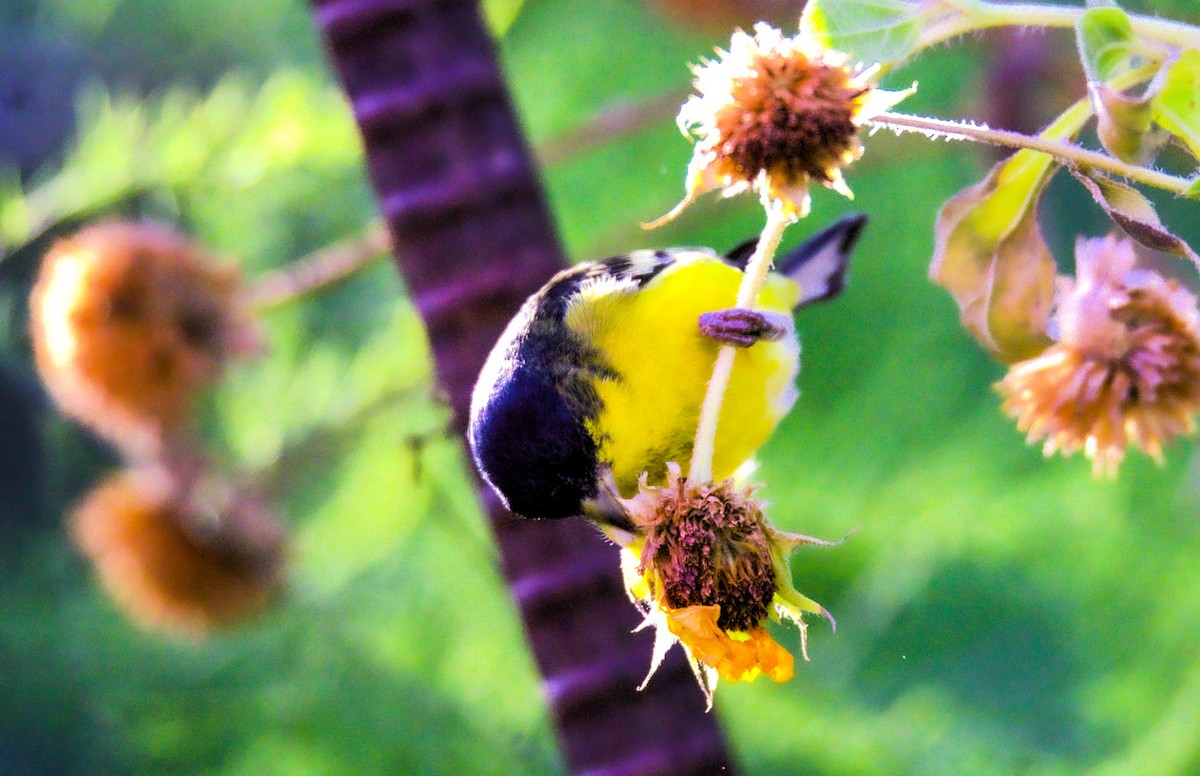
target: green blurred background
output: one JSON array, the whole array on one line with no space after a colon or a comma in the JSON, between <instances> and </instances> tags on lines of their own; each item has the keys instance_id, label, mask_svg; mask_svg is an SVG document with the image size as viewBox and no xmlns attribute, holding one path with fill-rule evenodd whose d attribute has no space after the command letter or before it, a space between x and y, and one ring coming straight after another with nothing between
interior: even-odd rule
<instances>
[{"instance_id":1,"label":"green blurred background","mask_svg":"<svg viewBox=\"0 0 1200 776\"><path fill-rule=\"evenodd\" d=\"M420 323L393 268L385 261L325 295L268 314L269 356L235 370L204 406L206 440L214 456L268 493L294 535L287 596L281 607L240 629L198 643L139 631L111 604L62 533L62 516L118 459L48 406L30 364L24 298L48 238L103 214L168 220L256 274L363 231L375 215L351 117L327 70L306 5L298 0L5 0L0 3L0 330L0 774L467 774L562 772L517 617L503 586L459 442L447 437ZM812 221L791 230L787 243L853 207L872 217L843 299L800 316L805 355L799 405L760 456L774 521L785 529L848 541L834 549L805 549L793 560L797 586L836 614L837 634L819 621L810 630L810 656L790 684L723 685L716 705L747 773L1200 773L1200 534L1197 461L1191 441L1173 445L1162 468L1134 453L1116 481L1094 481L1086 460L1044 460L1001 415L991 385L1003 374L959 328L954 302L925 279L935 210L948 195L979 178L991 158L973 147L877 134L849 178L856 202L817 191ZM577 260L670 243L730 247L757 232L762 217L751 201L707 201L667 228L647 234L636 226L677 201L689 152L661 96L685 93L690 63L729 37L727 29L686 25L659 4L622 0L505 0L487 6L529 137L546 163L546 184L568 253ZM1062 79L1012 79L1014 37L991 36L934 52L889 77L888 86L922 83L907 112L995 119L988 106L1007 96L1036 127L1080 93L1069 37L1057 32L1033 43ZM1044 210L1055 251L1068 264L1073 236L1105 231L1100 212L1061 175ZM597 137L589 121L647 101L659 107L619 137ZM1164 216L1199 239L1195 205L1164 203ZM1156 5L1195 21L1192 0Z\"/></svg>"}]
</instances>

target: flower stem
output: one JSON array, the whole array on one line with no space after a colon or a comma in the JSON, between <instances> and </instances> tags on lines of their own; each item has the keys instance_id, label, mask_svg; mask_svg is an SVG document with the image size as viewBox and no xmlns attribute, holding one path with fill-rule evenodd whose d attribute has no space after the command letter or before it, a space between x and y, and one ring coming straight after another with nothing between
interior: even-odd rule
<instances>
[{"instance_id":1,"label":"flower stem","mask_svg":"<svg viewBox=\"0 0 1200 776\"><path fill-rule=\"evenodd\" d=\"M689 479L696 482L705 482L712 479L712 468L717 422L722 404L725 390L729 385L736 350L733 346L725 345L720 348L701 408L689 471Z\"/></svg>"},{"instance_id":2,"label":"flower stem","mask_svg":"<svg viewBox=\"0 0 1200 776\"><path fill-rule=\"evenodd\" d=\"M387 254L390 244L387 230L380 221L369 225L364 234L326 247L259 278L252 288L252 304L260 310L271 309L305 297L309 294L345 279Z\"/></svg>"},{"instance_id":3,"label":"flower stem","mask_svg":"<svg viewBox=\"0 0 1200 776\"><path fill-rule=\"evenodd\" d=\"M1126 163L1108 155L1080 147L1071 143L1042 136L1032 136L1010 131L992 129L984 126L939 119L912 116L888 112L875 117L869 123L896 131L919 131L931 136L962 140L967 139L1015 149L1027 149L1048 154L1065 164L1075 167L1105 171L1140 183L1169 191L1180 196L1191 184L1188 179Z\"/></svg>"},{"instance_id":4,"label":"flower stem","mask_svg":"<svg viewBox=\"0 0 1200 776\"><path fill-rule=\"evenodd\" d=\"M725 392L729 384L736 354L735 346L725 345L720 348L701 408L688 477L694 482L706 482L713 478L713 459L718 421ZM779 203L773 202L767 207L767 220L754 252L747 264L734 306L741 308L752 308L765 281L785 229L791 222L791 218Z\"/></svg>"},{"instance_id":5,"label":"flower stem","mask_svg":"<svg viewBox=\"0 0 1200 776\"><path fill-rule=\"evenodd\" d=\"M932 24L922 34L919 48L926 48L954 37L981 29L1006 26L1060 28L1074 29L1085 8L1031 3L1012 4L955 0L946 4L964 13L944 22ZM1200 28L1184 23L1153 17L1128 14L1134 32L1141 36L1183 48L1200 48Z\"/></svg>"}]
</instances>

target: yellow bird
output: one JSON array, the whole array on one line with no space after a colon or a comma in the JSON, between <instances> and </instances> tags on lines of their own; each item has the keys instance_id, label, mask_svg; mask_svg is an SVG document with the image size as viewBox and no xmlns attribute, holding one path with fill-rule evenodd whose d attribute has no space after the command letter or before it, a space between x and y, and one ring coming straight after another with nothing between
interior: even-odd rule
<instances>
[{"instance_id":1,"label":"yellow bird","mask_svg":"<svg viewBox=\"0 0 1200 776\"><path fill-rule=\"evenodd\" d=\"M559 518L583 514L598 494L601 472L609 467L621 495L636 494L638 477L646 471L650 485L662 483L668 461L688 465L700 408L720 344L739 345L717 427L713 471L716 481L732 475L768 437L795 401L800 347L791 321L794 308L836 296L842 288L849 254L865 223L864 215L846 216L778 259L753 311L734 308L737 290L756 241L750 240L723 257L706 248L646 250L575 266L558 274L525 302L489 354L473 392L468 438L480 472L513 512L529 518Z\"/></svg>"}]
</instances>

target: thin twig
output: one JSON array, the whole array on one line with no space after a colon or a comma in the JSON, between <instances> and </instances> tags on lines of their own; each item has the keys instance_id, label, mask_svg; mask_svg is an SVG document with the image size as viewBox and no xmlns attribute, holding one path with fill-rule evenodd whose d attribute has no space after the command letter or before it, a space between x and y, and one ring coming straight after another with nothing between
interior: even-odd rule
<instances>
[{"instance_id":1,"label":"thin twig","mask_svg":"<svg viewBox=\"0 0 1200 776\"><path fill-rule=\"evenodd\" d=\"M868 123L898 132L917 131L933 137L961 140L966 139L1017 149L1026 149L1049 154L1062 162L1079 168L1100 170L1180 195L1192 184L1188 179L1126 163L1106 154L1086 149L1068 142L976 125L938 119L912 116L887 112L876 117Z\"/></svg>"},{"instance_id":2,"label":"thin twig","mask_svg":"<svg viewBox=\"0 0 1200 776\"><path fill-rule=\"evenodd\" d=\"M713 479L713 460L718 422L724 396L730 381L736 353L735 346L725 345L720 348L701 408L688 475L692 481L705 482ZM774 203L767 209L767 220L754 252L748 263L738 291L735 307L752 308L765 281L784 231L792 220L778 203Z\"/></svg>"},{"instance_id":3,"label":"thin twig","mask_svg":"<svg viewBox=\"0 0 1200 776\"><path fill-rule=\"evenodd\" d=\"M1026 3L1013 4L984 2L972 3L955 2L950 5L965 13L950 21L934 24L924 30L917 49L924 49L960 35L987 28L1014 26L1025 28L1036 27L1074 29L1080 18L1087 9L1080 7L1061 6ZM1138 35L1183 48L1200 48L1200 27L1155 17L1127 14L1133 30Z\"/></svg>"},{"instance_id":4,"label":"thin twig","mask_svg":"<svg viewBox=\"0 0 1200 776\"><path fill-rule=\"evenodd\" d=\"M380 220L370 224L363 234L328 246L264 275L256 281L251 292L253 305L259 309L270 309L304 297L316 290L342 281L387 255L390 245L386 227Z\"/></svg>"},{"instance_id":5,"label":"thin twig","mask_svg":"<svg viewBox=\"0 0 1200 776\"><path fill-rule=\"evenodd\" d=\"M635 101L623 101L606 106L583 123L564 132L541 141L535 148L535 154L541 166L550 167L580 156L587 152L606 145L618 139L638 133L674 114L687 95L686 90L675 93L662 94Z\"/></svg>"}]
</instances>

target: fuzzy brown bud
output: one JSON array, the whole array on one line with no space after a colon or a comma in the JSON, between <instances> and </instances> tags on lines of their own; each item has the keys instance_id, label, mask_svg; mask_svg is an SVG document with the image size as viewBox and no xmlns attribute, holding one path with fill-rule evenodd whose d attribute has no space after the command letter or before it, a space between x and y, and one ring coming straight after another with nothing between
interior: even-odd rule
<instances>
[{"instance_id":1,"label":"fuzzy brown bud","mask_svg":"<svg viewBox=\"0 0 1200 776\"><path fill-rule=\"evenodd\" d=\"M201 482L189 483L184 491L170 473L157 469L124 472L107 480L89 494L71 516L70 531L75 544L92 563L102 584L129 615L148 628L198 635L213 628L237 622L268 605L278 593L285 535L281 526L252 499L234 492L209 475Z\"/></svg>"},{"instance_id":2,"label":"fuzzy brown bud","mask_svg":"<svg viewBox=\"0 0 1200 776\"><path fill-rule=\"evenodd\" d=\"M106 221L55 243L44 259L31 301L31 324L37 367L53 397L64 412L139 457L159 449L163 434L182 425L197 390L214 382L229 356L255 347L258 337L243 305L242 279L234 268L213 263L194 243L162 226Z\"/></svg>"}]
</instances>

